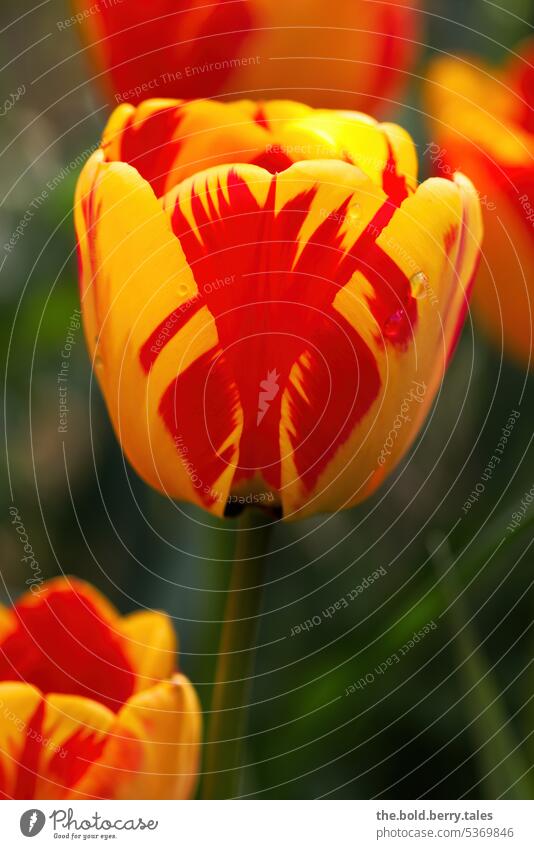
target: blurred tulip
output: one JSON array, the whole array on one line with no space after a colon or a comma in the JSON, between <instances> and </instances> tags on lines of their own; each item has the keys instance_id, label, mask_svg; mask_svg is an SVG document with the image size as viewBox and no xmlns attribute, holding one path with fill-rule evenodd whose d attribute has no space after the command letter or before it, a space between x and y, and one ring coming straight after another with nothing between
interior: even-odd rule
<instances>
[{"instance_id":1,"label":"blurred tulip","mask_svg":"<svg viewBox=\"0 0 534 849\"><path fill-rule=\"evenodd\" d=\"M59 578L33 587L12 609L0 608L0 798L33 799L66 799L103 798L107 799L188 798L195 788L200 741L200 708L193 686L182 674L175 674L175 637L169 617L157 612L139 612L122 618L94 588L73 578Z\"/></svg>"},{"instance_id":2,"label":"blurred tulip","mask_svg":"<svg viewBox=\"0 0 534 849\"><path fill-rule=\"evenodd\" d=\"M443 57L431 64L427 86L427 109L431 123L432 142L427 148L435 172L444 176L459 168L472 179L479 192L484 218L484 253L474 292L474 305L477 316L493 340L522 365L533 366L534 235L534 41L530 41L505 68L497 69L482 65L478 59Z\"/></svg>"},{"instance_id":3,"label":"blurred tulip","mask_svg":"<svg viewBox=\"0 0 534 849\"><path fill-rule=\"evenodd\" d=\"M91 0L73 0L73 7L97 71L114 102L138 102L149 97L199 98L223 94L269 97L293 96L316 105L372 109L380 102L396 96L406 74L413 65L419 32L419 17L416 0L396 0L390 3L379 0L339 0L333 5L320 0L215 0L209 4L201 0L108 0L96 4Z\"/></svg>"},{"instance_id":4,"label":"blurred tulip","mask_svg":"<svg viewBox=\"0 0 534 849\"><path fill-rule=\"evenodd\" d=\"M321 111L295 103L145 101L138 109L123 104L111 117L99 150L92 155L79 178L75 212L79 251L82 310L87 342L118 438L133 465L146 481L173 497L191 501L219 515L247 503L281 506L285 519L349 507L369 495L408 449L427 413L464 320L471 281L479 253L481 222L478 198L470 182L458 173L453 181L436 178L416 186L417 155L406 131L357 113Z\"/></svg>"}]
</instances>

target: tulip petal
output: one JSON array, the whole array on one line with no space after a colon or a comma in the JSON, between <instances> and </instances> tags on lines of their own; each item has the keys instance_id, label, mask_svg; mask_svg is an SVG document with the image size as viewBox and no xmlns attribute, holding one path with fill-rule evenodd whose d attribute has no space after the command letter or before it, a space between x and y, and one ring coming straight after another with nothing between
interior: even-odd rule
<instances>
[{"instance_id":1,"label":"tulip petal","mask_svg":"<svg viewBox=\"0 0 534 849\"><path fill-rule=\"evenodd\" d=\"M429 409L457 340L467 307L477 265L482 234L481 214L477 194L471 183L461 175L455 175L455 182L437 178L426 181L395 213L376 241L376 249L389 258L411 285L411 296L403 302L402 293L390 323L381 313L379 304L373 305L373 282L377 265L375 256L368 267L357 271L349 284L337 296L335 306L354 327L362 328L362 296L367 296L379 330L366 337L369 346L375 357L380 376L380 390L364 417L330 463L304 508L299 510L303 495L293 488L288 505L299 517L328 507L333 500L332 489L340 508L356 504L372 492L408 449ZM403 345L391 344L391 338L409 329ZM413 298L416 302L417 320L409 314Z\"/></svg>"},{"instance_id":2,"label":"tulip petal","mask_svg":"<svg viewBox=\"0 0 534 849\"><path fill-rule=\"evenodd\" d=\"M519 205L516 193L506 189L494 179L491 183L491 199L496 208L485 215L485 246L473 296L473 305L478 321L498 349L504 346L506 353L521 368L534 368L534 294L531 283L534 278L534 204L530 201L534 194L519 193ZM490 183L478 182L472 168L468 170L473 173L477 185L484 186ZM527 220L530 214L532 221Z\"/></svg>"},{"instance_id":3,"label":"tulip petal","mask_svg":"<svg viewBox=\"0 0 534 849\"><path fill-rule=\"evenodd\" d=\"M458 166L477 186L484 211L485 237L484 252L474 291L473 305L480 322L499 347L504 343L507 352L520 364L532 367L534 347L532 329L532 297L528 287L534 268L533 192L534 182L533 163L534 159L533 112L530 106L532 71L528 42L524 57L517 57L508 68L497 69L460 57L436 60L431 66L426 88L430 114L434 121L437 141L428 146L436 173L451 173Z\"/></svg>"},{"instance_id":4,"label":"tulip petal","mask_svg":"<svg viewBox=\"0 0 534 849\"><path fill-rule=\"evenodd\" d=\"M107 161L122 161L134 166L150 184L158 197L169 191L187 177L216 165L250 162L273 172L282 171L301 160L338 159L357 165L388 193L403 196L416 185L417 161L415 147L408 133L395 124L381 124L364 114L350 111L318 110L290 101L253 102L241 101L230 103L149 99L135 109L129 105L122 105L112 115L104 132L102 146Z\"/></svg>"},{"instance_id":5,"label":"tulip petal","mask_svg":"<svg viewBox=\"0 0 534 849\"><path fill-rule=\"evenodd\" d=\"M217 340L212 320L206 310L189 310L188 305L198 289L181 247L149 184L131 167L122 163L105 164L97 154L88 162L80 178L75 209L77 230L83 267L81 284L86 336L116 433L127 455L140 475L155 487L174 496L201 503L181 453L161 421L156 409L167 383L165 368L166 359L183 368L213 347ZM162 324L140 360L139 352L147 341L146 326L156 329ZM165 345L155 367L151 368L151 348L158 352Z\"/></svg>"},{"instance_id":6,"label":"tulip petal","mask_svg":"<svg viewBox=\"0 0 534 849\"><path fill-rule=\"evenodd\" d=\"M416 0L396 0L395 5L358 0L337 0L335 7L328 7L323 0L296 0L286 3L268 0L213 0L208 4L201 0L133 0L95 4L92 0L72 0L86 41L107 96L114 95L117 103L137 103L155 94L165 97L178 95L189 99L247 91L252 96L282 96L289 91L309 103L361 106L372 112L396 94L418 48L418 17Z\"/></svg>"},{"instance_id":7,"label":"tulip petal","mask_svg":"<svg viewBox=\"0 0 534 849\"><path fill-rule=\"evenodd\" d=\"M0 646L0 680L22 680L30 682L46 693L53 691L76 694L95 698L117 711L135 688L135 676L121 645L121 639L114 625L114 610L99 593L79 580L59 578L44 585L38 595L29 592L21 598L14 609L17 627L4 638Z\"/></svg>"},{"instance_id":8,"label":"tulip petal","mask_svg":"<svg viewBox=\"0 0 534 849\"><path fill-rule=\"evenodd\" d=\"M31 788L24 787L25 781L31 783L35 780L30 759L29 763L29 772L25 768L26 764L22 763L28 740L28 731L32 726L32 721L41 706L41 694L37 689L27 684L1 682L0 687L0 799L25 798L32 798Z\"/></svg>"},{"instance_id":9,"label":"tulip petal","mask_svg":"<svg viewBox=\"0 0 534 849\"><path fill-rule=\"evenodd\" d=\"M193 101L149 99L136 108L124 104L112 114L104 131L102 145L107 161L123 161L133 166L150 183L156 195L160 196L187 177L210 166L227 162L246 161L257 156L272 139L271 134L253 118L259 107L251 101L240 101L228 104L215 101Z\"/></svg>"},{"instance_id":10,"label":"tulip petal","mask_svg":"<svg viewBox=\"0 0 534 849\"><path fill-rule=\"evenodd\" d=\"M79 793L102 798L133 799L185 799L191 796L196 782L200 749L201 725L200 707L193 687L183 675L177 675L170 681L161 683L132 697L118 715L116 728L98 764L94 765L78 788Z\"/></svg>"},{"instance_id":11,"label":"tulip petal","mask_svg":"<svg viewBox=\"0 0 534 849\"><path fill-rule=\"evenodd\" d=\"M311 110L306 116L281 122L272 115L277 113L271 108L269 112L270 128L275 139L275 149L286 154L292 161L337 159L356 165L389 195L394 196L399 204L409 190L415 190L417 175L417 157L414 143L407 132L395 124L381 124L368 116L358 112L327 110ZM252 160L255 164L268 167L265 155L261 161ZM286 170L270 168L269 170Z\"/></svg>"},{"instance_id":12,"label":"tulip petal","mask_svg":"<svg viewBox=\"0 0 534 849\"><path fill-rule=\"evenodd\" d=\"M138 690L144 690L161 680L171 677L175 667L177 646L175 633L170 619L166 614L155 611L139 611L125 617L121 620L119 628L125 639L125 649L136 672Z\"/></svg>"},{"instance_id":13,"label":"tulip petal","mask_svg":"<svg viewBox=\"0 0 534 849\"><path fill-rule=\"evenodd\" d=\"M92 700L76 696L53 694L45 697L31 685L19 683L1 683L0 688L0 798L31 799L69 799L92 765L102 754L111 728L116 726L116 717L113 712Z\"/></svg>"},{"instance_id":14,"label":"tulip petal","mask_svg":"<svg viewBox=\"0 0 534 849\"><path fill-rule=\"evenodd\" d=\"M185 676L177 674L171 682L165 682L133 697L123 710L123 714L130 714L140 722L143 728L144 757L143 771L134 776L128 788L126 798L189 798L197 781L201 733L201 719L200 706L194 689Z\"/></svg>"},{"instance_id":15,"label":"tulip petal","mask_svg":"<svg viewBox=\"0 0 534 849\"><path fill-rule=\"evenodd\" d=\"M208 5L202 0L185 0L179 4L174 0L153 0L148 4L144 2L111 2L96 4L90 0L73 0L74 6L88 30L86 39L93 50L98 70L108 74L107 87L117 94L117 102L128 100L135 102L143 100L149 92L156 90L163 96L179 91L183 97L191 98L212 95L215 86L222 87L235 65L229 59L239 54L240 47L253 23L252 7L249 2L230 3L225 0L213 0ZM213 79L215 69L216 83Z\"/></svg>"},{"instance_id":16,"label":"tulip petal","mask_svg":"<svg viewBox=\"0 0 534 849\"><path fill-rule=\"evenodd\" d=\"M417 0L400 0L385 4L360 0L338 0L330 7L323 0L295 0L286 3L269 0L250 0L257 26L243 44L249 48L252 61L239 63L223 89L225 93L244 92L274 98L291 95L314 106L332 105L336 107L349 106L371 112L384 108L402 85L404 71L409 67L418 48Z\"/></svg>"},{"instance_id":17,"label":"tulip petal","mask_svg":"<svg viewBox=\"0 0 534 849\"><path fill-rule=\"evenodd\" d=\"M41 751L37 769L38 774L33 798L49 799L68 798L76 794L76 788L82 781L94 762L100 758L109 739L109 735L116 722L116 718L113 712L97 702L83 697L60 694L47 695L44 701L44 713L41 730Z\"/></svg>"},{"instance_id":18,"label":"tulip petal","mask_svg":"<svg viewBox=\"0 0 534 849\"><path fill-rule=\"evenodd\" d=\"M173 179L173 165L183 145L181 125L185 114L180 101L151 99L143 103L136 109L130 105L123 105L113 113L105 130L102 141L102 148L108 161L123 161L134 166L145 179L150 182L157 196L162 194L169 179Z\"/></svg>"}]
</instances>

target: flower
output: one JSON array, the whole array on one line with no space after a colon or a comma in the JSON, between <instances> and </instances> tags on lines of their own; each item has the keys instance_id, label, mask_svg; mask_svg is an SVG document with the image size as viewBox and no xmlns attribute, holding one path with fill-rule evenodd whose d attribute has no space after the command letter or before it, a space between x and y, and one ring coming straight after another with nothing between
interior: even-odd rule
<instances>
[{"instance_id":1,"label":"flower","mask_svg":"<svg viewBox=\"0 0 534 849\"><path fill-rule=\"evenodd\" d=\"M169 617L159 612L143 611L123 617L92 586L73 578L58 578L32 587L13 608L0 608L0 798L35 799L106 799L187 798L192 794L196 780L200 734L200 711L197 696L188 679L175 671L175 637Z\"/></svg>"},{"instance_id":2,"label":"flower","mask_svg":"<svg viewBox=\"0 0 534 849\"><path fill-rule=\"evenodd\" d=\"M351 506L369 495L407 450L432 402L464 319L481 236L480 203L470 182L458 173L453 181L435 178L416 187L416 154L410 136L396 125L380 124L359 113L318 110L292 102L187 102L154 100L137 107L123 105L111 116L100 147L87 162L79 178L75 208L83 320L90 353L118 438L140 476L161 491L222 515L229 504L278 504L288 519Z\"/></svg>"},{"instance_id":3,"label":"flower","mask_svg":"<svg viewBox=\"0 0 534 849\"><path fill-rule=\"evenodd\" d=\"M479 191L484 217L484 254L474 291L474 312L491 339L521 365L533 367L534 226L534 39L518 49L514 59L503 68L495 69L468 58L440 58L431 65L427 85L427 101L433 139L428 148L436 173L447 174L459 168L471 178Z\"/></svg>"},{"instance_id":4,"label":"flower","mask_svg":"<svg viewBox=\"0 0 534 849\"><path fill-rule=\"evenodd\" d=\"M396 96L412 65L418 46L420 16L415 0L396 0L395 4L357 0L340 0L332 6L321 0L215 0L209 4L199 0L109 0L95 4L93 0L73 0L74 20L78 20L99 80L116 103L129 102L137 103L149 97L199 98L223 94L269 97L296 96L315 105L372 109Z\"/></svg>"}]
</instances>

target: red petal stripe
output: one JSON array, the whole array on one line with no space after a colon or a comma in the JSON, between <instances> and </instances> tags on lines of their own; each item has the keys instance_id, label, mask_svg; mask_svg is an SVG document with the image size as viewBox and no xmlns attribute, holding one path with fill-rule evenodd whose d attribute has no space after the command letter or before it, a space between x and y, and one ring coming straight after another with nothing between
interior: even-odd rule
<instances>
[{"instance_id":1,"label":"red petal stripe","mask_svg":"<svg viewBox=\"0 0 534 849\"><path fill-rule=\"evenodd\" d=\"M194 228L177 200L171 222L197 282L198 296L166 317L145 341L140 353L141 364L147 372L167 342L202 306L207 306L216 323L220 346L200 357L169 384L160 402L160 412L182 458L187 462L204 504L214 503L213 486L235 454L235 444L220 450L235 431L239 407L244 418L234 485L259 473L271 488L281 488L280 425L283 398L288 398L291 422L289 434L298 473L307 489L313 488L321 472L369 408L380 388L379 370L371 351L358 333L333 306L336 293L349 282L356 271L361 271L374 287L369 307L380 328L379 337L404 350L412 336L417 310L408 278L376 242L407 193L405 179L397 174L391 146L383 180L389 197L348 251L342 246L347 233L344 224L353 197L349 196L319 224L303 246L299 237L319 188L311 186L293 197L276 213L277 176L273 175L265 203L260 206L246 181L232 169L224 172L225 191L220 182L211 191L198 180L192 184L190 199ZM301 370L296 387L289 378L296 362ZM214 287L215 280L228 282Z\"/></svg>"},{"instance_id":2,"label":"red petal stripe","mask_svg":"<svg viewBox=\"0 0 534 849\"><path fill-rule=\"evenodd\" d=\"M22 601L14 609L17 619L17 627L0 646L0 680L21 680L32 684L45 693L53 692L80 695L95 699L116 712L133 692L135 676L118 637L108 623L104 621L91 601L74 591L50 590L38 604Z\"/></svg>"}]
</instances>

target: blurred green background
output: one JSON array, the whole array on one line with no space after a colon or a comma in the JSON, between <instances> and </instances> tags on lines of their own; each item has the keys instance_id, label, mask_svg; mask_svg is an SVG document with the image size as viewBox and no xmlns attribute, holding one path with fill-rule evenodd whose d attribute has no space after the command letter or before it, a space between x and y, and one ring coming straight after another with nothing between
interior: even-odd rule
<instances>
[{"instance_id":1,"label":"blurred green background","mask_svg":"<svg viewBox=\"0 0 534 849\"><path fill-rule=\"evenodd\" d=\"M426 427L406 461L371 501L351 511L276 528L272 541L251 710L242 793L258 798L483 797L532 795L534 754L532 545L534 534L529 511L513 536L505 532L517 505L534 483L532 438L534 410L533 380L501 358L469 319L456 355ZM125 464L90 369L81 329L72 330L66 433L59 432L58 375L73 313L78 304L71 198L81 163L98 140L110 108L91 84L76 30L57 32L56 21L70 14L66 3L46 2L29 11L13 0L3 0L3 40L2 99L26 89L0 121L2 190L0 245L4 245L25 215L24 233L10 253L1 250L1 343L5 363L5 449L0 527L2 550L0 591L6 601L22 592L29 574L7 509L14 503L18 509L43 574L74 573L93 582L125 612L141 606L163 608L173 615L181 644L181 666L196 685L204 706L208 707L231 555L235 539L235 521L219 522L191 507L169 502L145 486ZM496 61L533 29L534 1L507 0L506 10L483 0L436 0L427 4L425 46L403 104L385 104L384 113L410 128L421 151L428 140L420 113L420 81L428 58L435 50L475 52ZM513 410L520 412L502 460L477 503L466 515L461 506L476 486ZM384 573L349 605L310 630L290 637L292 627L317 616L378 568ZM382 675L375 671L431 621L437 625ZM367 675L367 683L346 696L346 689Z\"/></svg>"}]
</instances>

